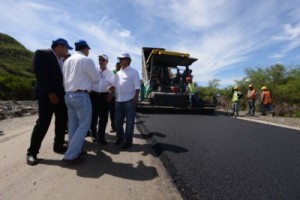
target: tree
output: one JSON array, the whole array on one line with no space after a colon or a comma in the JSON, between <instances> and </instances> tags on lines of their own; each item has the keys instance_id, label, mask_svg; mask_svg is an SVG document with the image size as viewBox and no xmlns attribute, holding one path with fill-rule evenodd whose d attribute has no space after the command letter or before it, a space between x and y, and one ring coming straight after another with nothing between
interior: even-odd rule
<instances>
[{"instance_id":1,"label":"tree","mask_svg":"<svg viewBox=\"0 0 300 200\"><path fill-rule=\"evenodd\" d=\"M209 81L208 82L208 87L211 88L217 89L218 88L220 84L220 80L218 79L214 79Z\"/></svg>"},{"instance_id":2,"label":"tree","mask_svg":"<svg viewBox=\"0 0 300 200\"><path fill-rule=\"evenodd\" d=\"M237 86L238 84L240 91L245 92L248 90L248 85L253 84L255 89L259 92L262 86L266 86L271 93L273 98L273 103L276 109L283 115L297 113L297 110L299 110L300 102L300 65L289 67L280 64L276 64L265 68L259 67L255 69L253 68L246 68L245 70L246 76L240 80L235 80ZM223 95L223 99L229 99L230 91L231 87L219 90L219 94ZM243 107L243 102L241 103L242 107Z\"/></svg>"}]
</instances>

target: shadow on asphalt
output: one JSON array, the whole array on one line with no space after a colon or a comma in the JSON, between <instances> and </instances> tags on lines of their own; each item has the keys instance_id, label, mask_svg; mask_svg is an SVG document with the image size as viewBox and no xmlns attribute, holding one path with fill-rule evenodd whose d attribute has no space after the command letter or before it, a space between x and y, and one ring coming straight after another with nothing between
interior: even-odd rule
<instances>
[{"instance_id":1,"label":"shadow on asphalt","mask_svg":"<svg viewBox=\"0 0 300 200\"><path fill-rule=\"evenodd\" d=\"M153 132L149 131L147 127L145 125L143 120L140 119L143 118L147 118L147 116L142 116L138 115L137 118L137 122L136 124L137 128L141 134L142 137L147 140L147 141L152 147L156 154L156 156L160 157L161 155L162 154L167 151L169 152L178 153L184 153L189 151L189 150L180 146L175 145L171 144L164 143L158 142L156 138L164 138L168 137L164 134L159 132Z\"/></svg>"}]
</instances>

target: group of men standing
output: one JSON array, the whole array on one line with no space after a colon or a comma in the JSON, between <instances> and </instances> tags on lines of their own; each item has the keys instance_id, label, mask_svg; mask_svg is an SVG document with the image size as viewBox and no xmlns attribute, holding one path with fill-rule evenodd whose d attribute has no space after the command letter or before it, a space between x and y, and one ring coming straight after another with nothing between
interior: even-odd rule
<instances>
[{"instance_id":1,"label":"group of men standing","mask_svg":"<svg viewBox=\"0 0 300 200\"><path fill-rule=\"evenodd\" d=\"M274 112L272 106L272 96L270 92L268 90L266 86L261 87L260 103L261 115L265 116L269 111L274 117ZM258 93L254 88L252 84L249 84L249 88L247 92L246 97L248 108L248 113L246 113L253 116L255 115L256 105L256 101L257 101L259 97ZM239 113L240 101L243 95L239 90L239 86L234 86L233 91L232 100L231 98L232 104L232 111L231 115L235 116L235 117L239 116Z\"/></svg>"},{"instance_id":2,"label":"group of men standing","mask_svg":"<svg viewBox=\"0 0 300 200\"><path fill-rule=\"evenodd\" d=\"M105 132L108 119L109 110L111 110L112 129L115 129L117 133L116 145L123 144L122 148L126 149L132 146L135 117L135 109L138 101L140 89L140 80L138 72L130 66L131 60L130 54L126 53L121 54L118 58L119 62L117 65L120 69L115 74L106 68L110 58L105 54L98 55L99 67L98 69L92 59L88 57L90 48L86 41L82 40L75 42L75 53L65 60L62 59L68 54L68 50L73 49L65 39L60 38L52 42L51 49L43 50L37 50L34 55L33 62L34 72L37 80L33 99L38 100L39 110L38 112L39 116L32 132L30 146L27 151L27 164L32 165L38 164L37 155L50 124L53 113L55 116L55 135L53 149L55 153L64 154L63 161L74 164L85 161L85 153L83 146L86 135L90 131L93 141L104 145L108 143L105 138ZM67 123L68 145L65 145L64 137ZM126 118L126 128L124 132L123 125Z\"/></svg>"}]
</instances>

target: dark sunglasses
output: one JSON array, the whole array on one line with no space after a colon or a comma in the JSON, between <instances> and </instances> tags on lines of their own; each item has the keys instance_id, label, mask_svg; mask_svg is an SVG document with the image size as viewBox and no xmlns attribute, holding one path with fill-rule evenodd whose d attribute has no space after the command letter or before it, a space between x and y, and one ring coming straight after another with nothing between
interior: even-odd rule
<instances>
[{"instance_id":1,"label":"dark sunglasses","mask_svg":"<svg viewBox=\"0 0 300 200\"><path fill-rule=\"evenodd\" d=\"M105 62L107 60L103 59L99 59L100 62Z\"/></svg>"},{"instance_id":2,"label":"dark sunglasses","mask_svg":"<svg viewBox=\"0 0 300 200\"><path fill-rule=\"evenodd\" d=\"M119 60L127 60L129 58L119 58Z\"/></svg>"}]
</instances>

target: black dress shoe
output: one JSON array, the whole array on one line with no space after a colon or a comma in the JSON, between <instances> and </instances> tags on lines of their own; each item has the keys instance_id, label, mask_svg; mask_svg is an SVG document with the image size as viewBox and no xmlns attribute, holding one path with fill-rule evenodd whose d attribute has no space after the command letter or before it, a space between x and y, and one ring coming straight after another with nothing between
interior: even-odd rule
<instances>
[{"instance_id":1,"label":"black dress shoe","mask_svg":"<svg viewBox=\"0 0 300 200\"><path fill-rule=\"evenodd\" d=\"M122 149L127 149L131 147L132 145L133 144L129 142L125 142L123 146L122 145Z\"/></svg>"},{"instance_id":2,"label":"black dress shoe","mask_svg":"<svg viewBox=\"0 0 300 200\"><path fill-rule=\"evenodd\" d=\"M67 150L67 147L63 146L55 146L54 148L53 146L53 151L56 153L60 154L64 154Z\"/></svg>"},{"instance_id":3,"label":"black dress shoe","mask_svg":"<svg viewBox=\"0 0 300 200\"><path fill-rule=\"evenodd\" d=\"M90 135L90 136L93 142L96 143L97 141L96 132L92 132L91 130Z\"/></svg>"},{"instance_id":4,"label":"black dress shoe","mask_svg":"<svg viewBox=\"0 0 300 200\"><path fill-rule=\"evenodd\" d=\"M107 145L107 141L104 139L99 139L99 143L103 145Z\"/></svg>"},{"instance_id":5,"label":"black dress shoe","mask_svg":"<svg viewBox=\"0 0 300 200\"><path fill-rule=\"evenodd\" d=\"M94 143L98 142L97 141L96 137L91 136L93 144Z\"/></svg>"},{"instance_id":6,"label":"black dress shoe","mask_svg":"<svg viewBox=\"0 0 300 200\"><path fill-rule=\"evenodd\" d=\"M123 143L123 139L117 139L115 143L115 145L119 145Z\"/></svg>"},{"instance_id":7,"label":"black dress shoe","mask_svg":"<svg viewBox=\"0 0 300 200\"><path fill-rule=\"evenodd\" d=\"M83 156L87 155L87 151L86 150L82 150L80 154L82 156Z\"/></svg>"},{"instance_id":8,"label":"black dress shoe","mask_svg":"<svg viewBox=\"0 0 300 200\"><path fill-rule=\"evenodd\" d=\"M116 132L115 128L111 128L110 131L111 132Z\"/></svg>"},{"instance_id":9,"label":"black dress shoe","mask_svg":"<svg viewBox=\"0 0 300 200\"><path fill-rule=\"evenodd\" d=\"M38 160L36 156L34 155L27 155L27 159L25 160L27 160L27 164L30 165L37 165L38 164Z\"/></svg>"}]
</instances>

